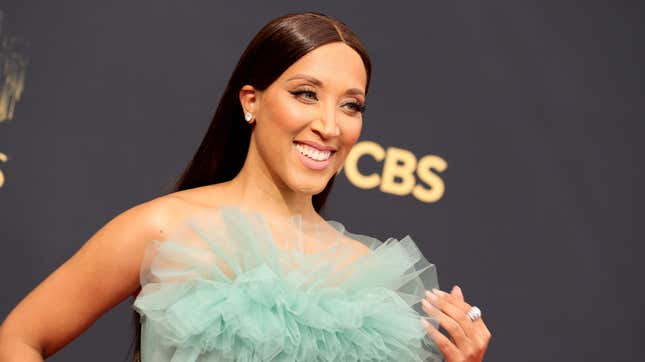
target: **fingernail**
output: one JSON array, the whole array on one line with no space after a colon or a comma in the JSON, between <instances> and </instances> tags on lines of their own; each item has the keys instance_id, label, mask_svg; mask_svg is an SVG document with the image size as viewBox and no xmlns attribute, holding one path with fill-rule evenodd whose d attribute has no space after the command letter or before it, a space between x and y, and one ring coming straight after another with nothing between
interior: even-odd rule
<instances>
[{"instance_id":1,"label":"fingernail","mask_svg":"<svg viewBox=\"0 0 645 362\"><path fill-rule=\"evenodd\" d=\"M424 326L424 327L428 328L430 325L430 324L426 319L422 318L420 318L421 321Z\"/></svg>"},{"instance_id":2,"label":"fingernail","mask_svg":"<svg viewBox=\"0 0 645 362\"><path fill-rule=\"evenodd\" d=\"M428 309L432 309L432 308L431 304L427 301L428 300L422 299L422 302L423 306L427 308Z\"/></svg>"},{"instance_id":3,"label":"fingernail","mask_svg":"<svg viewBox=\"0 0 645 362\"><path fill-rule=\"evenodd\" d=\"M432 290L436 295L440 295L440 296L445 294L446 293L436 288L433 288Z\"/></svg>"},{"instance_id":4,"label":"fingernail","mask_svg":"<svg viewBox=\"0 0 645 362\"><path fill-rule=\"evenodd\" d=\"M425 293L427 298L433 301L435 301L437 298L437 296L429 291L425 291L427 292Z\"/></svg>"}]
</instances>

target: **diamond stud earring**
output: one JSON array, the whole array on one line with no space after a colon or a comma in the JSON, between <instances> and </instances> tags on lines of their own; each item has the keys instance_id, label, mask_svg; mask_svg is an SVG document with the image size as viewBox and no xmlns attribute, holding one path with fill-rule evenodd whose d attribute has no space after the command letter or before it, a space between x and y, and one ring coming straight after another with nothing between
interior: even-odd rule
<instances>
[{"instance_id":1,"label":"diamond stud earring","mask_svg":"<svg viewBox=\"0 0 645 362\"><path fill-rule=\"evenodd\" d=\"M249 123L251 123L253 117L251 113L247 112L245 114L245 120Z\"/></svg>"}]
</instances>

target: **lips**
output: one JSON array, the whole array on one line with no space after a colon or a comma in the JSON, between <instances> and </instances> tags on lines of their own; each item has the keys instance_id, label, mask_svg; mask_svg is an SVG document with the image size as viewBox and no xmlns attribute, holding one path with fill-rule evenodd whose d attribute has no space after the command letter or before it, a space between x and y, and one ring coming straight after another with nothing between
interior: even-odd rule
<instances>
[{"instance_id":1,"label":"lips","mask_svg":"<svg viewBox=\"0 0 645 362\"><path fill-rule=\"evenodd\" d=\"M296 156L300 161L302 165L309 169L316 171L322 170L326 168L330 165L332 160L334 157L334 152L331 152L330 156L325 160L321 161L315 160L305 155L297 149L298 142L294 142L294 152Z\"/></svg>"},{"instance_id":2,"label":"lips","mask_svg":"<svg viewBox=\"0 0 645 362\"><path fill-rule=\"evenodd\" d=\"M306 145L316 149L320 151L331 151L332 153L336 152L336 148L332 146L327 146L313 141L299 140L294 140L294 143L298 143Z\"/></svg>"}]
</instances>

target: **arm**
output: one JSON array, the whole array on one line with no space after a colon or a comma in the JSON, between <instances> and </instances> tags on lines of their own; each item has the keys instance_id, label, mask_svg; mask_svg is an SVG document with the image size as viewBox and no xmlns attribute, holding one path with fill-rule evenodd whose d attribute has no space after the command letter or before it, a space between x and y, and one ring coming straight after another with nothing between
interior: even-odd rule
<instances>
[{"instance_id":1,"label":"arm","mask_svg":"<svg viewBox=\"0 0 645 362\"><path fill-rule=\"evenodd\" d=\"M166 206L170 201L159 198L126 210L111 220L93 235L74 255L59 267L24 298L9 314L0 327L0 361L40 361L54 354L81 334L97 319L103 314L135 292L139 286L139 269L145 248L149 240L161 238L167 221Z\"/></svg>"}]
</instances>

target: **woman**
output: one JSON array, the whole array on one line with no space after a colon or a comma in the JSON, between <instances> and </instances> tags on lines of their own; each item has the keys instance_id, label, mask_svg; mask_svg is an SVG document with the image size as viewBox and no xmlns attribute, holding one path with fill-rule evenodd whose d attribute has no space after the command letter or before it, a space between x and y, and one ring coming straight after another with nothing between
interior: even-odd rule
<instances>
[{"instance_id":1,"label":"woman","mask_svg":"<svg viewBox=\"0 0 645 362\"><path fill-rule=\"evenodd\" d=\"M491 335L476 309L466 302L460 290L424 292L437 284L435 267L422 256L409 237L382 242L367 236L347 232L341 223L325 220L319 214L331 189L336 174L360 134L371 69L370 59L360 41L342 22L319 13L293 13L275 19L262 28L247 47L233 73L203 141L173 192L124 211L99 230L78 252L24 298L7 317L0 330L0 361L39 361L55 353L87 329L101 315L131 295L136 316L141 318L141 339L137 334L134 358L146 361L303 360L416 360L441 358L431 351L437 346L447 361L481 361ZM421 306L429 318L418 315L412 306ZM449 337L439 332L438 324L448 331Z\"/></svg>"}]
</instances>

